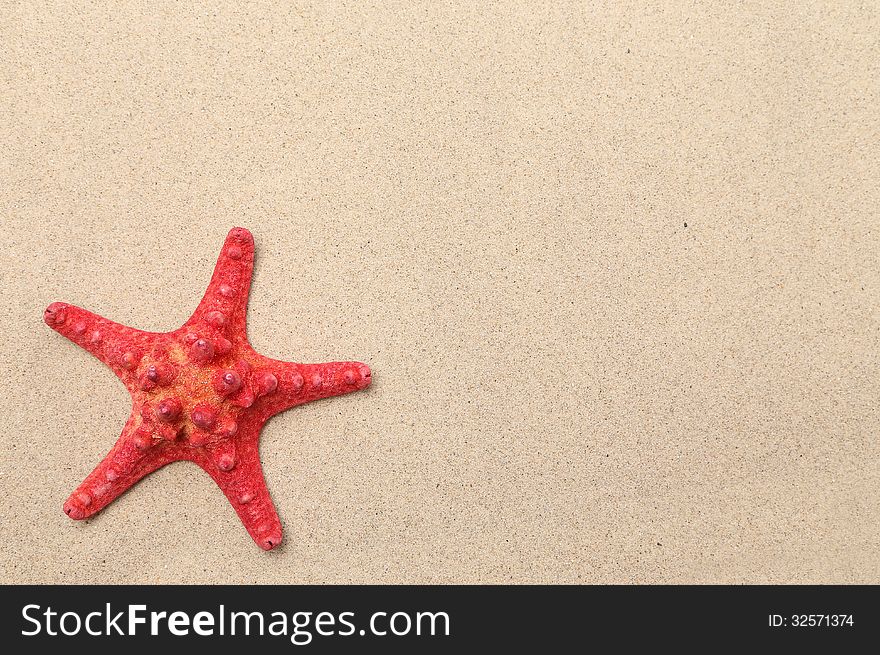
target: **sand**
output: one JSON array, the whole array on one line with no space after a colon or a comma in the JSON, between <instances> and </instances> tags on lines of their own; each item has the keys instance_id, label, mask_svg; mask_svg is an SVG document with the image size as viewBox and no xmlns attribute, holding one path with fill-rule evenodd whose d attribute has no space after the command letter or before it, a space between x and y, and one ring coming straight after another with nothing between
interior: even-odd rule
<instances>
[{"instance_id":1,"label":"sand","mask_svg":"<svg viewBox=\"0 0 880 655\"><path fill-rule=\"evenodd\" d=\"M880 583L880 212L879 11L872 3L673 3L649 9L622 3L537 8L535 3L504 3L478 10L469 3L309 4L124 3L119 8L3 2L0 113L0 306L2 582L132 583L704 583ZM240 224L254 231L258 259L249 312L249 338L258 352L293 361L361 360L371 364L376 382L368 391L306 405L272 419L261 436L262 463L285 530L285 545L269 554L257 549L210 478L192 464L174 463L144 480L91 521L73 522L61 512L61 504L113 444L131 408L127 392L108 369L43 324L42 311L52 300L71 302L136 328L165 331L178 327L197 306L227 229Z\"/></svg>"}]
</instances>

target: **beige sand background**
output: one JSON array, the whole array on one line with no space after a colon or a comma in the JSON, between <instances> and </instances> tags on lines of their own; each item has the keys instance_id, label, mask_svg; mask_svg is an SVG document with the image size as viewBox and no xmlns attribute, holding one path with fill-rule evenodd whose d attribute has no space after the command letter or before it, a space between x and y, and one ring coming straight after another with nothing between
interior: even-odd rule
<instances>
[{"instance_id":1,"label":"beige sand background","mask_svg":"<svg viewBox=\"0 0 880 655\"><path fill-rule=\"evenodd\" d=\"M0 291L2 582L845 582L880 582L880 229L879 6L875 3L674 3L648 9L635 4L504 3L478 10L469 3L308 4L296 3L37 3L4 3L0 12L2 282ZM109 370L41 323L49 302L66 300L141 329L170 330L184 322L202 295L224 236L234 224L249 227L257 238L257 264L249 315L250 340L261 353L300 362L356 358L372 365L376 381L370 391L303 406L271 420L262 437L263 466L285 529L285 546L272 553L259 551L209 477L191 464L176 463L152 475L90 522L71 522L60 505L114 442L130 408L127 393Z\"/></svg>"}]
</instances>

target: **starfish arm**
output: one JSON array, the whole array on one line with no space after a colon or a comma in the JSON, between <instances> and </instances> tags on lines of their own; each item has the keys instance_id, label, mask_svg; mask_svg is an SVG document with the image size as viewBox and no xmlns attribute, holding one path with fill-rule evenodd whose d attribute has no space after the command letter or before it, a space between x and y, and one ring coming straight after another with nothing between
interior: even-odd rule
<instances>
[{"instance_id":1,"label":"starfish arm","mask_svg":"<svg viewBox=\"0 0 880 655\"><path fill-rule=\"evenodd\" d=\"M302 364L274 361L271 367L272 375L277 382L277 388L263 398L266 414L270 416L279 413L295 406L316 400L345 394L365 388L371 384L371 372L368 366L360 362L335 362L316 364ZM259 380L259 371L254 378Z\"/></svg>"},{"instance_id":2,"label":"starfish arm","mask_svg":"<svg viewBox=\"0 0 880 655\"><path fill-rule=\"evenodd\" d=\"M218 259L209 285L198 307L187 322L186 326L208 325L223 334L227 339L244 338L246 333L246 313L253 270L254 252L254 241L250 232L244 228L232 228L227 236Z\"/></svg>"},{"instance_id":3,"label":"starfish arm","mask_svg":"<svg viewBox=\"0 0 880 655\"><path fill-rule=\"evenodd\" d=\"M177 458L168 450L161 448L154 448L152 438L138 429L142 420L133 413L124 427L121 435L111 450L70 496L63 506L64 512L73 519L78 520L89 518L108 505L142 478Z\"/></svg>"},{"instance_id":4,"label":"starfish arm","mask_svg":"<svg viewBox=\"0 0 880 655\"><path fill-rule=\"evenodd\" d=\"M109 367L124 381L129 381L144 354L149 351L157 334L139 330L114 322L88 311L66 303L56 302L49 305L44 313L44 321L53 329L86 350Z\"/></svg>"},{"instance_id":5,"label":"starfish arm","mask_svg":"<svg viewBox=\"0 0 880 655\"><path fill-rule=\"evenodd\" d=\"M199 453L195 460L212 478L224 493L255 543L266 551L278 546L282 540L281 524L267 487L259 456L258 440L262 424L250 423L241 426L236 439L210 445Z\"/></svg>"}]
</instances>

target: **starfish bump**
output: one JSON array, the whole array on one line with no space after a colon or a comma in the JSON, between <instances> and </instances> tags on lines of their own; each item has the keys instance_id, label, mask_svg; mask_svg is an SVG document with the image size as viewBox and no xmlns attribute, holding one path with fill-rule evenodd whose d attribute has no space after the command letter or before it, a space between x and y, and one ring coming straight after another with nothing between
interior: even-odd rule
<instances>
[{"instance_id":1,"label":"starfish bump","mask_svg":"<svg viewBox=\"0 0 880 655\"><path fill-rule=\"evenodd\" d=\"M66 514L76 520L91 517L148 474L175 460L194 461L214 479L238 514L248 533L266 551L281 544L282 528L265 482L259 456L258 441L263 424L273 415L300 404L363 389L371 383L371 369L359 362L303 364L278 361L256 353L246 337L246 311L253 269L254 241L249 230L234 227L228 234L206 293L191 318L179 329L165 333L146 332L119 324L67 303L53 303L43 312L46 324L92 354L110 368L128 388L133 402L131 414L114 446L63 505Z\"/></svg>"}]
</instances>

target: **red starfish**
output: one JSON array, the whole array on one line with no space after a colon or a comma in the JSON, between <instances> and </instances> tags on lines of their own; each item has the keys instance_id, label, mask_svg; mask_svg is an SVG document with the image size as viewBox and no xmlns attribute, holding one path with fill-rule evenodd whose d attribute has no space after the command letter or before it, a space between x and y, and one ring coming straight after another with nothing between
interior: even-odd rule
<instances>
[{"instance_id":1,"label":"red starfish","mask_svg":"<svg viewBox=\"0 0 880 655\"><path fill-rule=\"evenodd\" d=\"M236 227L229 232L207 290L195 313L181 328L167 333L145 332L116 323L72 305L54 302L44 312L45 323L94 355L112 369L130 391L134 405L117 443L64 504L64 510L72 519L85 519L97 513L140 479L174 460L188 460L197 463L212 477L230 501L254 541L267 551L282 542L281 525L264 479L258 451L258 437L263 426L270 417L296 405L365 388L371 383L370 369L360 362L339 362L320 364L297 364L270 359L253 351L246 337L246 311L253 268L254 242L250 231Z\"/></svg>"}]
</instances>

